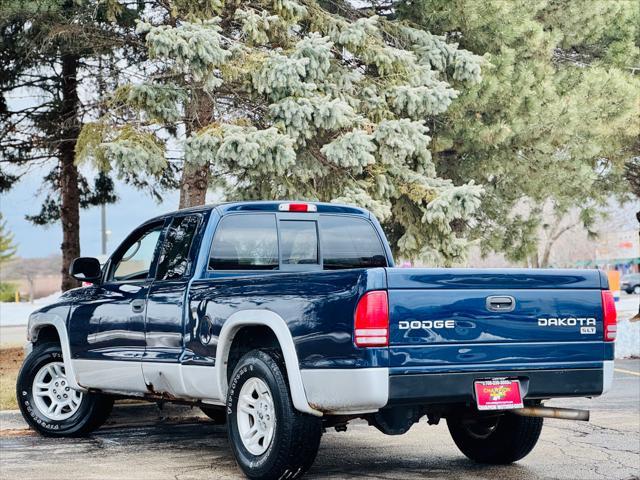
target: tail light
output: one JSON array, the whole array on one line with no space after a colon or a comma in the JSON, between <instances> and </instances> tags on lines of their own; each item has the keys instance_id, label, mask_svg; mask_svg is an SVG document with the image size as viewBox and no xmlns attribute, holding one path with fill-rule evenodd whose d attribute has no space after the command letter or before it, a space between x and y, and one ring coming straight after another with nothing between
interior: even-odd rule
<instances>
[{"instance_id":1,"label":"tail light","mask_svg":"<svg viewBox=\"0 0 640 480\"><path fill-rule=\"evenodd\" d=\"M388 346L389 330L389 321L388 298L386 291L371 291L364 294L359 301L355 311L354 332L355 330L355 344L359 347L373 347Z\"/></svg>"},{"instance_id":2,"label":"tail light","mask_svg":"<svg viewBox=\"0 0 640 480\"><path fill-rule=\"evenodd\" d=\"M601 292L604 326L604 341L610 342L616 340L617 326L617 315L614 298L610 290L604 290Z\"/></svg>"},{"instance_id":3,"label":"tail light","mask_svg":"<svg viewBox=\"0 0 640 480\"><path fill-rule=\"evenodd\" d=\"M317 207L315 204L301 203L283 203L278 206L279 211L292 212L317 212Z\"/></svg>"}]
</instances>

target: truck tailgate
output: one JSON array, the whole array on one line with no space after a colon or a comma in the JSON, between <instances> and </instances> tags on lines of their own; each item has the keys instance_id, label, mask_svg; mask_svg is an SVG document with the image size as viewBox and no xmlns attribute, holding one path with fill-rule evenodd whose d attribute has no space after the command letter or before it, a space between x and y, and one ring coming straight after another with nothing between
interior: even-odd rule
<instances>
[{"instance_id":1,"label":"truck tailgate","mask_svg":"<svg viewBox=\"0 0 640 480\"><path fill-rule=\"evenodd\" d=\"M448 371L556 368L588 368L601 366L603 359L610 356L605 349L614 347L604 343L601 292L603 281L598 271L580 270L556 272L541 270L473 270L387 269L390 310L389 363L392 373L408 373Z\"/></svg>"}]
</instances>

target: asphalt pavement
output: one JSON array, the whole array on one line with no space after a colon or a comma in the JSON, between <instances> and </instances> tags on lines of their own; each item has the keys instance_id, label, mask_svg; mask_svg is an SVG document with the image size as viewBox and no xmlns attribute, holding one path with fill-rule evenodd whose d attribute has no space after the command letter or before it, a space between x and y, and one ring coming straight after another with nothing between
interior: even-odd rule
<instances>
[{"instance_id":1,"label":"asphalt pavement","mask_svg":"<svg viewBox=\"0 0 640 480\"><path fill-rule=\"evenodd\" d=\"M467 480L486 479L625 479L640 479L640 360L618 360L613 391L597 399L566 399L553 401L550 405L591 409L591 422L546 420L539 443L532 453L518 463L508 466L481 466L468 461L455 447L444 422L437 426L429 426L424 420L403 436L387 436L361 422L350 424L347 432L329 431L324 435L316 461L306 478L445 479ZM0 412L0 479L17 479L60 480L74 479L181 480L228 479L241 478L228 446L225 427L214 425L196 409L174 406L159 410L153 405L118 405L108 424L86 439L47 439L30 432L15 412Z\"/></svg>"}]
</instances>

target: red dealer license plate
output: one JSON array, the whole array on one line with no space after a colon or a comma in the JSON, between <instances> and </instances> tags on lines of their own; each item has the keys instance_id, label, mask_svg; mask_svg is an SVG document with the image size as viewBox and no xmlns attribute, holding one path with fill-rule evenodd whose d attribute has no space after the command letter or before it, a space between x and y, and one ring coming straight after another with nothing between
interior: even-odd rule
<instances>
[{"instance_id":1,"label":"red dealer license plate","mask_svg":"<svg viewBox=\"0 0 640 480\"><path fill-rule=\"evenodd\" d=\"M475 381L474 385L478 410L497 410L523 408L523 403L520 388L519 380L497 379L489 380Z\"/></svg>"}]
</instances>

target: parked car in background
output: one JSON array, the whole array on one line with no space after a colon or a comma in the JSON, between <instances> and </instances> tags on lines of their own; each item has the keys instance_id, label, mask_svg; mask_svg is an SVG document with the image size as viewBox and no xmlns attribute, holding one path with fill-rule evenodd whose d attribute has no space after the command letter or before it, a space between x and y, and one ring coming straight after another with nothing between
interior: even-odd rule
<instances>
[{"instance_id":1,"label":"parked car in background","mask_svg":"<svg viewBox=\"0 0 640 480\"><path fill-rule=\"evenodd\" d=\"M630 294L634 293L636 294L640 294L640 272L635 274L628 274L623 276L621 282L621 289L625 291L626 293Z\"/></svg>"}]
</instances>

